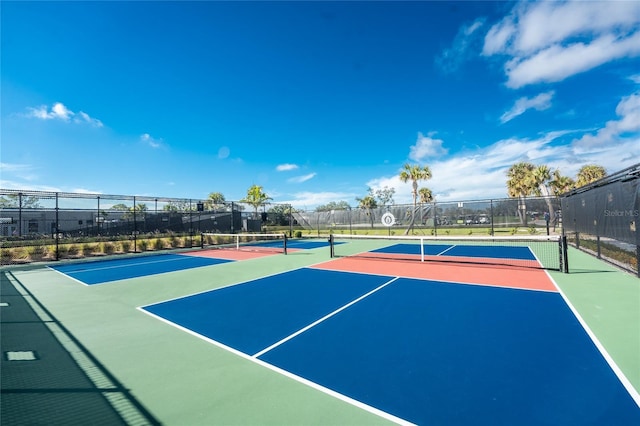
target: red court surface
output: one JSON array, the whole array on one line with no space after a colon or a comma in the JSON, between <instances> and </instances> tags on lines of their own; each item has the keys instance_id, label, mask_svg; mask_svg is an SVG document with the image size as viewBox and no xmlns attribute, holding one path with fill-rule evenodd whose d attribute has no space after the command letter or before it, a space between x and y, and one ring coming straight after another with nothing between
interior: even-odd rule
<instances>
[{"instance_id":1,"label":"red court surface","mask_svg":"<svg viewBox=\"0 0 640 426\"><path fill-rule=\"evenodd\" d=\"M349 257L344 257L315 265L314 268L348 272L354 272L411 278L426 279L460 283L486 285L522 289L548 291L556 292L557 289L544 270L502 265L492 265L456 263L456 264L431 261L425 262Z\"/></svg>"}]
</instances>

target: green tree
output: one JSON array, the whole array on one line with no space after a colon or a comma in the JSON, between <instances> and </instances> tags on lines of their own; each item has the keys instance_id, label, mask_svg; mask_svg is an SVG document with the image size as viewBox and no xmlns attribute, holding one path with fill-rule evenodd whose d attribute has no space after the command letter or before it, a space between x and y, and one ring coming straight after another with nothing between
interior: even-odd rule
<instances>
[{"instance_id":1,"label":"green tree","mask_svg":"<svg viewBox=\"0 0 640 426\"><path fill-rule=\"evenodd\" d=\"M265 204L270 200L273 200L263 191L263 187L258 185L253 185L248 189L246 197L239 201L241 202L249 204L254 207L255 211L255 218L258 219L258 211L259 207Z\"/></svg>"},{"instance_id":2,"label":"green tree","mask_svg":"<svg viewBox=\"0 0 640 426\"><path fill-rule=\"evenodd\" d=\"M388 204L393 205L394 203L393 197L395 193L395 189L386 186L383 188L375 190L375 196L378 201L380 205L384 207L388 205Z\"/></svg>"},{"instance_id":3,"label":"green tree","mask_svg":"<svg viewBox=\"0 0 640 426\"><path fill-rule=\"evenodd\" d=\"M364 210L369 217L372 229L374 226L374 216L373 209L377 208L377 202L375 198L372 194L371 188L369 190L369 194L362 198L356 198L356 201L358 201L358 207Z\"/></svg>"},{"instance_id":4,"label":"green tree","mask_svg":"<svg viewBox=\"0 0 640 426\"><path fill-rule=\"evenodd\" d=\"M337 202L333 201L323 205L321 205L316 207L315 211L320 212L318 211L339 210L346 210L350 209L350 206L348 202L344 201L339 201Z\"/></svg>"},{"instance_id":5,"label":"green tree","mask_svg":"<svg viewBox=\"0 0 640 426\"><path fill-rule=\"evenodd\" d=\"M121 211L129 211L130 208L124 204L122 203L118 203L120 204L116 204L111 207L112 210Z\"/></svg>"},{"instance_id":6,"label":"green tree","mask_svg":"<svg viewBox=\"0 0 640 426\"><path fill-rule=\"evenodd\" d=\"M425 218L424 217L424 213L422 208L424 204L426 204L430 203L434 201L434 197L432 192L430 188L424 187L422 187L418 190L420 206L421 214L421 219L424 223Z\"/></svg>"},{"instance_id":7,"label":"green tree","mask_svg":"<svg viewBox=\"0 0 640 426\"><path fill-rule=\"evenodd\" d=\"M411 165L407 163L404 164L399 176L400 180L404 183L411 181L412 183L413 211L413 215L412 213L410 223L405 232L406 236L414 226L417 208L418 192L418 182L424 180L428 180L432 178L432 173L428 166Z\"/></svg>"},{"instance_id":8,"label":"green tree","mask_svg":"<svg viewBox=\"0 0 640 426\"><path fill-rule=\"evenodd\" d=\"M222 193L218 192L210 192L207 199L205 202L205 205L207 210L213 210L215 205L223 205L226 201L225 197Z\"/></svg>"},{"instance_id":9,"label":"green tree","mask_svg":"<svg viewBox=\"0 0 640 426\"><path fill-rule=\"evenodd\" d=\"M268 212L271 216L276 224L283 226L289 225L290 218L292 214L298 211L291 206L292 205L276 204L269 209Z\"/></svg>"},{"instance_id":10,"label":"green tree","mask_svg":"<svg viewBox=\"0 0 640 426\"><path fill-rule=\"evenodd\" d=\"M549 183L552 193L557 196L569 191L575 187L575 182L571 177L561 175L560 171L557 169L552 173L552 178Z\"/></svg>"},{"instance_id":11,"label":"green tree","mask_svg":"<svg viewBox=\"0 0 640 426\"><path fill-rule=\"evenodd\" d=\"M534 193L535 183L533 176L533 172L536 168L533 164L526 162L520 162L511 166L507 172L507 189L509 197L518 198L518 208L517 212L521 223L526 226L527 222L526 211L526 197Z\"/></svg>"},{"instance_id":12,"label":"green tree","mask_svg":"<svg viewBox=\"0 0 640 426\"><path fill-rule=\"evenodd\" d=\"M143 219L146 217L148 210L148 206L144 203L139 203L134 206L134 208L130 211L135 212L136 218L137 219Z\"/></svg>"},{"instance_id":13,"label":"green tree","mask_svg":"<svg viewBox=\"0 0 640 426\"><path fill-rule=\"evenodd\" d=\"M428 203L433 202L434 199L432 191L428 188L427 187L423 187L418 190L420 203Z\"/></svg>"},{"instance_id":14,"label":"green tree","mask_svg":"<svg viewBox=\"0 0 640 426\"><path fill-rule=\"evenodd\" d=\"M593 164L589 164L581 167L577 175L575 184L576 188L584 186L603 178L607 176L605 168L601 166Z\"/></svg>"},{"instance_id":15,"label":"green tree","mask_svg":"<svg viewBox=\"0 0 640 426\"><path fill-rule=\"evenodd\" d=\"M544 197L547 206L547 210L552 218L555 217L555 210L551 199L552 193L550 185L552 178L552 173L548 166L544 165L541 165L534 168L531 178L532 182L533 192L535 195Z\"/></svg>"},{"instance_id":16,"label":"green tree","mask_svg":"<svg viewBox=\"0 0 640 426\"><path fill-rule=\"evenodd\" d=\"M39 208L38 198L34 196L27 196L16 194L9 194L5 196L0 196L0 208Z\"/></svg>"}]
</instances>

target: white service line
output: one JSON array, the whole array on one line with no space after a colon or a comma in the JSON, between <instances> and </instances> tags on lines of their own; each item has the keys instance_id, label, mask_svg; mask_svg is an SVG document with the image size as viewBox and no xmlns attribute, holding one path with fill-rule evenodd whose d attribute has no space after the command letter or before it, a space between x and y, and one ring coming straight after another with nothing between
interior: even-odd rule
<instances>
[{"instance_id":1,"label":"white service line","mask_svg":"<svg viewBox=\"0 0 640 426\"><path fill-rule=\"evenodd\" d=\"M401 277L395 277L356 299L330 313L312 323L275 343L252 356L252 358L257 358L271 350L306 331L331 317L351 306L376 292L387 286Z\"/></svg>"}]
</instances>

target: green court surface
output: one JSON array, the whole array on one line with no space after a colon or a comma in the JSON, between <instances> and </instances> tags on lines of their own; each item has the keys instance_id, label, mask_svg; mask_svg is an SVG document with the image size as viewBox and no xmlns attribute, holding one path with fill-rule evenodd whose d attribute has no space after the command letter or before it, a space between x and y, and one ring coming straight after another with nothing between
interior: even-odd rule
<instances>
[{"instance_id":1,"label":"green court surface","mask_svg":"<svg viewBox=\"0 0 640 426\"><path fill-rule=\"evenodd\" d=\"M130 394L151 416L146 422L170 425L273 425L294 424L317 425L362 425L391 424L390 420L254 362L146 314L137 308L328 261L328 248L318 248L265 257L117 281L97 286L85 286L49 268L36 266L2 269L2 279L15 285L28 300L32 295L59 324L63 326ZM570 274L547 271L572 309L610 360L637 394L640 389L640 279L574 249L569 249ZM3 419L17 418L15 410L29 405L25 401L16 405L2 403Z\"/></svg>"}]
</instances>

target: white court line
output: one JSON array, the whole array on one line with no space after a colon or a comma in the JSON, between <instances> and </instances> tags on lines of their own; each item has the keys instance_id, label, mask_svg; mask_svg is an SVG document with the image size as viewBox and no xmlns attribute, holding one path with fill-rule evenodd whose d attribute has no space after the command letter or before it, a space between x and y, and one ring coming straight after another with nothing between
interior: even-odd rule
<instances>
[{"instance_id":1,"label":"white court line","mask_svg":"<svg viewBox=\"0 0 640 426\"><path fill-rule=\"evenodd\" d=\"M72 271L67 272L61 271L55 268L51 268L65 275L97 271L104 270L114 269L125 268L133 266L148 265L156 263L172 262L174 261L191 260L192 257L186 256L180 256L178 257L173 257L170 259L158 260L143 262L130 263L112 266L99 267L95 268L88 268L80 270ZM112 260L97 261L100 262L110 262L114 260ZM147 258L158 256L163 256L161 255L152 255Z\"/></svg>"},{"instance_id":2,"label":"white court line","mask_svg":"<svg viewBox=\"0 0 640 426\"><path fill-rule=\"evenodd\" d=\"M587 324L578 311L572 304L569 299L550 275L548 271L545 270L545 272L558 291L561 296L601 354L639 408L640 408L640 393L633 385L602 344L594 333Z\"/></svg>"},{"instance_id":3,"label":"white court line","mask_svg":"<svg viewBox=\"0 0 640 426\"><path fill-rule=\"evenodd\" d=\"M436 254L436 256L440 256L451 250L457 246L455 245L450 245L448 248Z\"/></svg>"},{"instance_id":4,"label":"white court line","mask_svg":"<svg viewBox=\"0 0 640 426\"><path fill-rule=\"evenodd\" d=\"M349 307L369 296L387 286L395 281L401 277L395 277L374 289L354 300L328 314L294 333L284 338L268 347L257 353L252 356L253 358L257 358L269 351L315 326Z\"/></svg>"},{"instance_id":5,"label":"white court line","mask_svg":"<svg viewBox=\"0 0 640 426\"><path fill-rule=\"evenodd\" d=\"M349 397L338 392L295 374L242 352L224 344L200 334L190 329L177 324L146 310L141 306L136 309L167 324L212 344L229 352L296 381L368 412L390 421L399 425L408 426L415 426L415 424L369 405ZM389 284L392 280L382 286Z\"/></svg>"}]
</instances>

